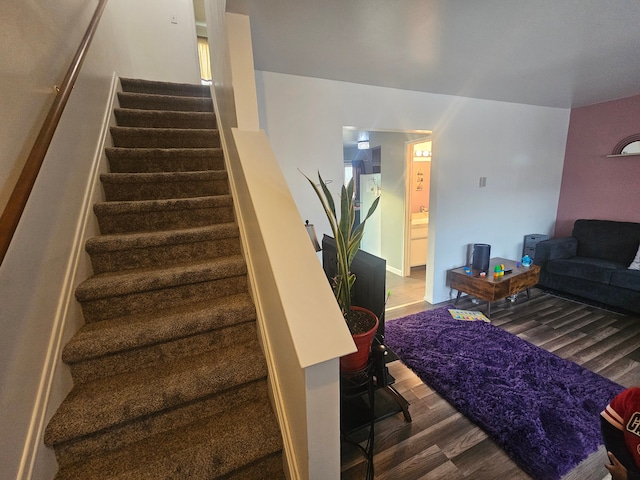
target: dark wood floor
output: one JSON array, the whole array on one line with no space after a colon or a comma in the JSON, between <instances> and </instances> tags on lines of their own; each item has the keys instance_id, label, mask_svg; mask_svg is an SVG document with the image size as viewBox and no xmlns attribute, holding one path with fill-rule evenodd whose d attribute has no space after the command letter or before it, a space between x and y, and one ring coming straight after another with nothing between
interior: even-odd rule
<instances>
[{"instance_id":1,"label":"dark wood floor","mask_svg":"<svg viewBox=\"0 0 640 480\"><path fill-rule=\"evenodd\" d=\"M396 380L395 387L411 404L409 409L414 421L406 424L401 413L376 423L374 459L375 478L400 480L429 479L517 480L530 478L482 431L459 413L399 361L389 363L389 370ZM532 299L527 301L526 295L520 294L513 303L508 300L492 303L492 323L562 357L577 363L624 386L640 385L640 316L622 315L546 294L538 289L532 289ZM405 315L447 304L431 305L423 301L424 289L416 287L416 278L400 279L391 274L387 286L392 292L387 305L387 322ZM364 479L366 466L364 458L358 449L343 443L342 468L342 479ZM591 457L567 476L566 480L600 480L606 477L604 452ZM471 298L463 297L456 308L472 310L485 310L484 302L477 304ZM413 299L407 290L417 291ZM403 294L403 279L408 287ZM419 281L424 271L416 273ZM395 292L396 304L391 302Z\"/></svg>"}]
</instances>

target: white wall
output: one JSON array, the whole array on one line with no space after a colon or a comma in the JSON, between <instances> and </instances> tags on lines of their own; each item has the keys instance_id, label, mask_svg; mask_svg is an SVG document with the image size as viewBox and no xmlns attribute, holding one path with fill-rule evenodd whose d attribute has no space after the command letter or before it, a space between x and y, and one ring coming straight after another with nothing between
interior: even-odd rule
<instances>
[{"instance_id":1,"label":"white wall","mask_svg":"<svg viewBox=\"0 0 640 480\"><path fill-rule=\"evenodd\" d=\"M0 210L4 208L32 144L37 134L36 121L40 124L44 119L47 110L55 95L53 86L60 83L64 75L64 71L82 37L79 26L86 25L96 6L82 1L62 2L7 0L2 3L3 14L1 19L0 38L2 46L0 50L0 114L5 120L0 131ZM22 154L23 162L16 161Z\"/></svg>"},{"instance_id":2,"label":"white wall","mask_svg":"<svg viewBox=\"0 0 640 480\"><path fill-rule=\"evenodd\" d=\"M131 60L131 69L128 74L134 78L157 79L171 82L200 83L197 48L194 44L196 32L192 0L137 0L126 2L118 2L121 13L118 20L118 30L123 29L124 41L117 42L126 48Z\"/></svg>"},{"instance_id":3,"label":"white wall","mask_svg":"<svg viewBox=\"0 0 640 480\"><path fill-rule=\"evenodd\" d=\"M434 304L450 299L445 270L465 264L468 244L480 242L492 244L492 255L515 259L521 257L523 238L527 233L552 233L556 213L570 110L550 108L399 90L267 72L256 71L261 126L267 133L302 217L315 224L319 235L329 232L328 224L298 169L310 175L319 169L325 178L333 179L338 186L342 177L342 125L352 125L373 130L432 130L434 142L430 204L429 243L426 300ZM481 176L487 176L487 186L479 189L478 182Z\"/></svg>"},{"instance_id":4,"label":"white wall","mask_svg":"<svg viewBox=\"0 0 640 480\"><path fill-rule=\"evenodd\" d=\"M70 379L65 366L56 368L60 346L81 322L80 312L73 296L73 287L92 272L82 249L84 201L94 194L89 183L100 163L100 139L113 73L144 78L189 82L199 82L191 0L110 0L87 58L12 243L0 268L0 442L0 478L35 478L52 478L57 467L51 451L41 444L41 429L70 388ZM53 85L60 83L97 5L96 1L68 0L4 1L0 30L3 47L0 54L0 95L2 127L0 131L0 208L4 206L53 97ZM155 55L137 50L144 37L143 48L154 48ZM169 23L172 14L177 15L179 24ZM96 229L89 214L89 230Z\"/></svg>"}]
</instances>

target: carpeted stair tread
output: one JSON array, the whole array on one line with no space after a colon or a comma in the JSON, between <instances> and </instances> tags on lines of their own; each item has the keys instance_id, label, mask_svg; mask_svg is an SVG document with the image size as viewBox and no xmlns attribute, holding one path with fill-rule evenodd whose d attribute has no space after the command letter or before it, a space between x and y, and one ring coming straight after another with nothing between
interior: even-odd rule
<instances>
[{"instance_id":1,"label":"carpeted stair tread","mask_svg":"<svg viewBox=\"0 0 640 480\"><path fill-rule=\"evenodd\" d=\"M273 456L282 451L282 441L276 424L265 403L247 402L221 416L204 418L186 427L160 434L124 448L90 460L81 465L72 465L59 471L57 479L98 478L104 479L137 480L169 478L193 480L219 478L243 478L234 476L234 471L242 468L244 463L259 465L261 458L273 462ZM253 472L263 472L270 475L267 469L274 469L268 462L265 469L253 468ZM261 476L252 478L276 479L283 477ZM255 442L254 438L260 438L261 442ZM237 475L244 475L241 470Z\"/></svg>"},{"instance_id":2,"label":"carpeted stair tread","mask_svg":"<svg viewBox=\"0 0 640 480\"><path fill-rule=\"evenodd\" d=\"M102 235L88 239L85 246L86 251L91 255L96 255L134 249L143 249L190 243L196 243L211 240L216 240L239 237L239 230L237 224L233 222L229 222L186 229L168 230L149 232L114 234Z\"/></svg>"},{"instance_id":3,"label":"carpeted stair tread","mask_svg":"<svg viewBox=\"0 0 640 480\"><path fill-rule=\"evenodd\" d=\"M101 179L105 195L107 201L151 200L157 199L198 197L229 194L228 178L226 170L216 171L184 172L134 173L111 173L101 174Z\"/></svg>"},{"instance_id":4,"label":"carpeted stair tread","mask_svg":"<svg viewBox=\"0 0 640 480\"><path fill-rule=\"evenodd\" d=\"M222 148L204 148L200 149L182 148L168 148L164 149L154 148L124 148L109 147L104 150L109 161L111 173L160 172L196 171L213 170L221 170L225 168Z\"/></svg>"},{"instance_id":5,"label":"carpeted stair tread","mask_svg":"<svg viewBox=\"0 0 640 480\"><path fill-rule=\"evenodd\" d=\"M175 407L181 404L203 398L236 385L264 378L267 373L265 361L256 338L251 343L237 344L220 352L207 352L178 360L174 362L156 365L139 371L104 378L74 387L51 419L45 431L45 443L50 446L97 432Z\"/></svg>"},{"instance_id":6,"label":"carpeted stair tread","mask_svg":"<svg viewBox=\"0 0 640 480\"><path fill-rule=\"evenodd\" d=\"M237 255L167 268L151 268L120 272L109 272L95 275L80 283L76 289L75 293L79 303L104 298L120 296L148 291L164 289L179 285L200 283L220 279L243 275L247 273L246 263L241 255Z\"/></svg>"},{"instance_id":7,"label":"carpeted stair tread","mask_svg":"<svg viewBox=\"0 0 640 480\"><path fill-rule=\"evenodd\" d=\"M227 172L224 170L219 170L215 171L172 172L138 173L105 173L100 175L100 178L103 183L127 184L150 183L166 183L177 182L200 181L204 181L227 180Z\"/></svg>"},{"instance_id":8,"label":"carpeted stair tread","mask_svg":"<svg viewBox=\"0 0 640 480\"><path fill-rule=\"evenodd\" d=\"M240 243L238 226L234 223L224 223L189 229L165 230L154 232L103 235L89 239L86 243L85 248L90 257L95 274L119 270L126 270L158 266L169 266L177 264L191 262L195 257L203 260L240 254Z\"/></svg>"},{"instance_id":9,"label":"carpeted stair tread","mask_svg":"<svg viewBox=\"0 0 640 480\"><path fill-rule=\"evenodd\" d=\"M220 142L219 131L216 129L190 129L166 128L122 127L116 126L110 128L111 135L114 147L141 148L217 148L221 146Z\"/></svg>"},{"instance_id":10,"label":"carpeted stair tread","mask_svg":"<svg viewBox=\"0 0 640 480\"><path fill-rule=\"evenodd\" d=\"M201 97L210 97L211 93L210 86L206 85L179 83L174 83L140 79L120 78L120 83L122 87L123 91L134 93L148 93L162 95L186 96Z\"/></svg>"},{"instance_id":11,"label":"carpeted stair tread","mask_svg":"<svg viewBox=\"0 0 640 480\"><path fill-rule=\"evenodd\" d=\"M122 448L158 434L185 427L193 423L195 419L200 419L223 415L237 404L248 402L269 402L267 380L263 378L234 386L193 402L188 402L152 415L125 424L121 424L88 436L73 439L56 445L56 454L59 465L63 467L84 461L93 456L100 455Z\"/></svg>"},{"instance_id":12,"label":"carpeted stair tread","mask_svg":"<svg viewBox=\"0 0 640 480\"><path fill-rule=\"evenodd\" d=\"M213 104L211 98L205 97L195 97L168 95L147 94L141 93L118 92L119 107L124 108L150 110L181 111L190 112L213 112Z\"/></svg>"},{"instance_id":13,"label":"carpeted stair tread","mask_svg":"<svg viewBox=\"0 0 640 480\"><path fill-rule=\"evenodd\" d=\"M141 345L136 348L131 348L110 353L97 358L88 359L70 365L74 385L79 385L115 375L133 372L162 364L173 363L183 358L193 356L195 351L199 354L216 351L222 354L232 345L238 343L251 343L257 336L256 324L250 317L248 321L240 322L227 326L199 332L189 336L173 338L167 338L155 343L144 344L146 333L140 339Z\"/></svg>"},{"instance_id":14,"label":"carpeted stair tread","mask_svg":"<svg viewBox=\"0 0 640 480\"><path fill-rule=\"evenodd\" d=\"M76 297L80 303L85 320L88 323L137 314L157 312L174 306L195 304L205 298L212 299L247 292L246 266L240 256L215 259L184 265L179 265L166 268L158 267L120 272L112 272L96 275L82 282L76 289Z\"/></svg>"},{"instance_id":15,"label":"carpeted stair tread","mask_svg":"<svg viewBox=\"0 0 640 480\"><path fill-rule=\"evenodd\" d=\"M90 238L86 243L85 248L90 255L132 249L138 249L164 246L172 244L193 243L208 240L239 237L239 229L236 223L231 222L188 229L170 230L155 232L103 235Z\"/></svg>"},{"instance_id":16,"label":"carpeted stair tread","mask_svg":"<svg viewBox=\"0 0 640 480\"><path fill-rule=\"evenodd\" d=\"M143 314L86 324L76 333L63 349L63 361L69 365L122 351L173 340L240 323L255 320L255 308L248 294L239 294L207 301L199 304L178 307L159 313Z\"/></svg>"},{"instance_id":17,"label":"carpeted stair tread","mask_svg":"<svg viewBox=\"0 0 640 480\"><path fill-rule=\"evenodd\" d=\"M231 195L218 195L213 196L179 199L170 199L110 202L101 202L94 204L94 212L98 219L102 234L154 231L165 229L192 228L217 223L226 223L234 221L233 203Z\"/></svg>"},{"instance_id":18,"label":"carpeted stair tread","mask_svg":"<svg viewBox=\"0 0 640 480\"><path fill-rule=\"evenodd\" d=\"M215 299L248 291L247 275L240 275L195 283L175 285L170 287L144 291L121 296L100 298L84 301L81 304L83 314L87 323L149 312L160 312L161 310L181 305L190 305L204 298Z\"/></svg>"},{"instance_id":19,"label":"carpeted stair tread","mask_svg":"<svg viewBox=\"0 0 640 480\"><path fill-rule=\"evenodd\" d=\"M215 114L212 112L191 112L137 109L116 108L114 111L118 126L133 127L161 128L202 129L215 129L217 126Z\"/></svg>"},{"instance_id":20,"label":"carpeted stair tread","mask_svg":"<svg viewBox=\"0 0 640 480\"><path fill-rule=\"evenodd\" d=\"M95 203L94 210L98 214L125 214L135 212L149 213L160 210L164 211L171 210L185 210L191 208L212 208L232 205L232 199L230 195L222 195L183 199L168 199L141 201L103 202Z\"/></svg>"},{"instance_id":21,"label":"carpeted stair tread","mask_svg":"<svg viewBox=\"0 0 640 480\"><path fill-rule=\"evenodd\" d=\"M240 469L236 470L230 474L223 476L224 480L287 480L283 468L283 462L284 460L282 452L278 452L267 457L264 457Z\"/></svg>"}]
</instances>

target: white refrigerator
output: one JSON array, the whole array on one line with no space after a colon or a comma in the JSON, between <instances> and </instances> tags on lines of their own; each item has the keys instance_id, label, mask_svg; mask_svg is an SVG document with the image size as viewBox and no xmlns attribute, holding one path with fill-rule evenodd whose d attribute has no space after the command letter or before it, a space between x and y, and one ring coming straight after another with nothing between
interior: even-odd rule
<instances>
[{"instance_id":1,"label":"white refrigerator","mask_svg":"<svg viewBox=\"0 0 640 480\"><path fill-rule=\"evenodd\" d=\"M373 255L381 257L381 204L379 203L375 213L367 221L364 231L364 235L361 242L361 249ZM374 200L381 194L381 174L376 173L374 174L366 174L360 175L360 220L364 220L369 209Z\"/></svg>"}]
</instances>

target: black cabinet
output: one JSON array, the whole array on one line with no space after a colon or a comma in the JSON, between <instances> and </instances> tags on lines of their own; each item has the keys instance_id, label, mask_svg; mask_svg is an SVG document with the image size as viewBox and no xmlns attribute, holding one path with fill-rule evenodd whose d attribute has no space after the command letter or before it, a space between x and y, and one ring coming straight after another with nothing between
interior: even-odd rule
<instances>
[{"instance_id":1,"label":"black cabinet","mask_svg":"<svg viewBox=\"0 0 640 480\"><path fill-rule=\"evenodd\" d=\"M530 235L525 235L524 239L523 250L523 256L528 255L532 260L535 259L535 252L536 244L541 241L549 239L549 235L539 234L528 234Z\"/></svg>"}]
</instances>

